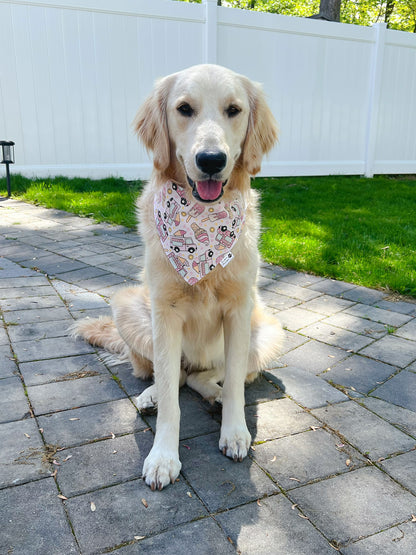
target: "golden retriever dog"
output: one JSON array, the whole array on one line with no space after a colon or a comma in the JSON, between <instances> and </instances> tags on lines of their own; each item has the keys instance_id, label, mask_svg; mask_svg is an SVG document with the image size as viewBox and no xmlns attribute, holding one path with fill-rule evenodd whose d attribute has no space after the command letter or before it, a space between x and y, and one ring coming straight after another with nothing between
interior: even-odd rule
<instances>
[{"instance_id":1,"label":"golden retriever dog","mask_svg":"<svg viewBox=\"0 0 416 555\"><path fill-rule=\"evenodd\" d=\"M225 68L214 65L198 65L161 79L136 116L133 127L146 147L153 152L154 170L138 201L139 228L145 245L145 266L142 286L122 288L111 300L113 318L86 319L76 324L76 332L91 343L130 360L136 377L149 378L154 374L154 382L136 400L139 411L157 407L157 420L154 444L144 463L143 477L152 490L161 489L177 478L181 468L178 452L180 415L179 388L185 383L210 401L222 403L222 420L219 447L223 454L239 462L247 455L251 440L245 419L244 383L251 381L274 360L279 351L281 332L280 324L265 311L259 299L256 283L259 265L258 241L260 226L257 195L250 187L250 177L259 171L263 155L271 149L277 138L276 124L259 85Z\"/></svg>"}]
</instances>

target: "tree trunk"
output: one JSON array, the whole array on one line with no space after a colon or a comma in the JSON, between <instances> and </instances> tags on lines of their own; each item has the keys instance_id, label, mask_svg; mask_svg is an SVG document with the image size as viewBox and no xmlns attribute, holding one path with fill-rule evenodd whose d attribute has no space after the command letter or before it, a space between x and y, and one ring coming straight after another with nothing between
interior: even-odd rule
<instances>
[{"instance_id":1,"label":"tree trunk","mask_svg":"<svg viewBox=\"0 0 416 555\"><path fill-rule=\"evenodd\" d=\"M313 16L314 18L327 20L328 21L333 21L340 22L340 12L341 0L320 0L320 10L318 16Z\"/></svg>"},{"instance_id":2,"label":"tree trunk","mask_svg":"<svg viewBox=\"0 0 416 555\"><path fill-rule=\"evenodd\" d=\"M385 15L385 22L389 28L390 18L393 12L395 5L395 0L387 0L386 4Z\"/></svg>"}]
</instances>

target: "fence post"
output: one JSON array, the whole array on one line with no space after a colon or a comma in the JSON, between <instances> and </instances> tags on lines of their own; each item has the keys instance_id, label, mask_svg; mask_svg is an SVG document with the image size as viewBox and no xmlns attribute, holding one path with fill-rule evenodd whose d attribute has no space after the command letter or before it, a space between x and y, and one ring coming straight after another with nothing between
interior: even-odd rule
<instances>
[{"instance_id":1,"label":"fence post","mask_svg":"<svg viewBox=\"0 0 416 555\"><path fill-rule=\"evenodd\" d=\"M366 141L365 150L365 177L373 177L374 173L375 151L378 126L379 105L380 101L382 72L383 72L384 55L387 25L386 23L378 23L373 26L375 34L375 41L373 51L372 62L370 70L370 88L367 121Z\"/></svg>"},{"instance_id":2,"label":"fence post","mask_svg":"<svg viewBox=\"0 0 416 555\"><path fill-rule=\"evenodd\" d=\"M205 5L205 63L217 64L217 0L202 0Z\"/></svg>"}]
</instances>

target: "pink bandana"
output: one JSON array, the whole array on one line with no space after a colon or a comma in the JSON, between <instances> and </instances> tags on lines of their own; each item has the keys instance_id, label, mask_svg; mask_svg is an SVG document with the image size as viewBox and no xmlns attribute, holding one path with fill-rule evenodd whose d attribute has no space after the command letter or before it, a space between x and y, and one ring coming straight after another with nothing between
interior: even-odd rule
<instances>
[{"instance_id":1,"label":"pink bandana","mask_svg":"<svg viewBox=\"0 0 416 555\"><path fill-rule=\"evenodd\" d=\"M220 200L214 203L204 204L197 201L181 187L168 181L154 198L154 215L157 229L165 253L174 268L184 279L188 284L193 285L205 276L219 264L225 267L233 258L232 249L240 234L245 220L245 213L242 195L236 191L232 201L226 202Z\"/></svg>"}]
</instances>

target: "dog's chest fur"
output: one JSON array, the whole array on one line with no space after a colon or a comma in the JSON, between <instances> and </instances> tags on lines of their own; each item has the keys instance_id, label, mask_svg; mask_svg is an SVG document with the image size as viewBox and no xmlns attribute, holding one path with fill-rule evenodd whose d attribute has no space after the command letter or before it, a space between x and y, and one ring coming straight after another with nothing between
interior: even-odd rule
<instances>
[{"instance_id":1,"label":"dog's chest fur","mask_svg":"<svg viewBox=\"0 0 416 555\"><path fill-rule=\"evenodd\" d=\"M188 285L172 266L165 254L156 227L153 210L155 190L147 185L138 202L138 208L140 232L145 244L145 263L144 280L149 289L151 301L166 310L174 310L183 320L184 344L195 345L204 344L206 350L223 350L222 335L222 322L223 314L243 301L248 294L255 300L256 291L255 287L259 258L257 244L260 226L260 220L257 207L257 193L252 190L245 191L246 207L246 221L240 237L233 250L234 259L225 267L218 266L203 279L194 285ZM196 358L206 359L201 351ZM212 353L206 356L212 358Z\"/></svg>"}]
</instances>

